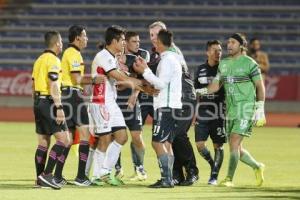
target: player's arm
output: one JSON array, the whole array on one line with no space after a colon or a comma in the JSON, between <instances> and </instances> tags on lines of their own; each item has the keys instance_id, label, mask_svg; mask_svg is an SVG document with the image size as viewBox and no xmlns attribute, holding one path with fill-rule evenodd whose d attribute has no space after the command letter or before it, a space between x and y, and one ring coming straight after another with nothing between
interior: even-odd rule
<instances>
[{"instance_id":1,"label":"player's arm","mask_svg":"<svg viewBox=\"0 0 300 200\"><path fill-rule=\"evenodd\" d=\"M35 95L35 87L34 78L32 76L32 95L33 99Z\"/></svg>"},{"instance_id":2,"label":"player's arm","mask_svg":"<svg viewBox=\"0 0 300 200\"><path fill-rule=\"evenodd\" d=\"M135 79L137 78L132 78L126 75L124 74L126 73L121 72L116 69L113 69L108 72L107 71L108 76L118 81L118 84L120 84L129 88L135 89L143 91L142 87L141 89L142 84L141 80Z\"/></svg>"},{"instance_id":3,"label":"player's arm","mask_svg":"<svg viewBox=\"0 0 300 200\"><path fill-rule=\"evenodd\" d=\"M167 69L162 70L160 74L160 77L155 76L148 66L146 62L143 58L139 57L136 60L136 61L133 66L135 71L140 74L142 74L146 81L147 81L153 85L156 89L161 90L167 87L169 80L170 74L169 70L165 70ZM163 67L167 67L169 66L165 66ZM164 65L163 63L160 64ZM161 62L163 62L162 60Z\"/></svg>"},{"instance_id":4,"label":"player's arm","mask_svg":"<svg viewBox=\"0 0 300 200\"><path fill-rule=\"evenodd\" d=\"M196 89L196 93L201 96L204 95L211 94L216 92L220 89L222 85L220 81L220 74L218 73L215 78L214 78L212 83L211 83L206 87L198 89Z\"/></svg>"},{"instance_id":5,"label":"player's arm","mask_svg":"<svg viewBox=\"0 0 300 200\"><path fill-rule=\"evenodd\" d=\"M132 94L130 96L127 102L128 108L131 110L133 110L135 105L140 91L138 90L134 90Z\"/></svg>"},{"instance_id":6,"label":"player's arm","mask_svg":"<svg viewBox=\"0 0 300 200\"><path fill-rule=\"evenodd\" d=\"M59 74L55 72L49 72L48 74L48 78L50 89L50 94L54 102L54 106L56 107L56 122L59 124L63 123L65 121L65 117L62 105L61 100L60 90L58 82Z\"/></svg>"},{"instance_id":7,"label":"player's arm","mask_svg":"<svg viewBox=\"0 0 300 200\"><path fill-rule=\"evenodd\" d=\"M262 80L263 79L261 79L254 81L254 82L256 89L256 96L257 94L256 99L258 101L265 101L265 89L264 84Z\"/></svg>"},{"instance_id":8,"label":"player's arm","mask_svg":"<svg viewBox=\"0 0 300 200\"><path fill-rule=\"evenodd\" d=\"M255 86L256 92L256 101L255 106L256 108L254 117L255 125L258 126L264 126L266 123L265 113L264 109L265 95L265 89L261 74L261 73L257 64L255 64L250 70L250 77Z\"/></svg>"},{"instance_id":9,"label":"player's arm","mask_svg":"<svg viewBox=\"0 0 300 200\"><path fill-rule=\"evenodd\" d=\"M105 82L106 78L106 76L101 74L97 74L96 76L92 77L93 76L89 74L82 76L81 75L79 71L75 71L71 72L71 77L73 82L77 84L85 85L92 84L101 84Z\"/></svg>"}]
</instances>

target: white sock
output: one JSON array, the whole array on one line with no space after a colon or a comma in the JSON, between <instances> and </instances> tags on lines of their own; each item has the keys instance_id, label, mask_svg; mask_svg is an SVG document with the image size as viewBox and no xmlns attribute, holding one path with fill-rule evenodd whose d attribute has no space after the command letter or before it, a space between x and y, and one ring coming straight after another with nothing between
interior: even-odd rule
<instances>
[{"instance_id":1,"label":"white sock","mask_svg":"<svg viewBox=\"0 0 300 200\"><path fill-rule=\"evenodd\" d=\"M100 170L103 164L103 162L105 158L106 153L104 152L99 151L101 150L96 149L94 155L94 161L93 176L95 178L99 178L100 176Z\"/></svg>"},{"instance_id":2,"label":"white sock","mask_svg":"<svg viewBox=\"0 0 300 200\"><path fill-rule=\"evenodd\" d=\"M89 173L93 162L93 158L94 152L95 150L91 148L90 147L89 152L88 159L86 164L85 173L86 176L89 177Z\"/></svg>"},{"instance_id":3,"label":"white sock","mask_svg":"<svg viewBox=\"0 0 300 200\"><path fill-rule=\"evenodd\" d=\"M111 142L107 149L106 154L102 167L100 171L100 174L101 176L106 174L110 172L117 162L119 155L121 151L122 145L118 144L116 141L112 141L114 142Z\"/></svg>"}]
</instances>

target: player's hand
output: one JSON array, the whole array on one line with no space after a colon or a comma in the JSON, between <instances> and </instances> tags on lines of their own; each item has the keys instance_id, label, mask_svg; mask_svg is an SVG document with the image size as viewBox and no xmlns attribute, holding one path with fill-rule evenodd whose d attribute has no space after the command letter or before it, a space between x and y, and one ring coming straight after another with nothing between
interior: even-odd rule
<instances>
[{"instance_id":1,"label":"player's hand","mask_svg":"<svg viewBox=\"0 0 300 200\"><path fill-rule=\"evenodd\" d=\"M57 109L56 112L56 123L59 124L63 124L65 121L65 117L63 109Z\"/></svg>"},{"instance_id":2,"label":"player's hand","mask_svg":"<svg viewBox=\"0 0 300 200\"><path fill-rule=\"evenodd\" d=\"M197 95L200 96L202 96L208 94L208 90L205 86L205 88L197 89L195 90Z\"/></svg>"},{"instance_id":3,"label":"player's hand","mask_svg":"<svg viewBox=\"0 0 300 200\"><path fill-rule=\"evenodd\" d=\"M103 84L107 79L108 78L104 75L100 74L96 76L94 80L95 82L95 84Z\"/></svg>"},{"instance_id":4,"label":"player's hand","mask_svg":"<svg viewBox=\"0 0 300 200\"><path fill-rule=\"evenodd\" d=\"M126 64L126 55L122 54L117 56L116 55L119 65L119 69L124 72L128 72L129 70L128 66L126 66L125 62Z\"/></svg>"},{"instance_id":5,"label":"player's hand","mask_svg":"<svg viewBox=\"0 0 300 200\"><path fill-rule=\"evenodd\" d=\"M153 85L150 84L150 83L145 80L143 80L142 83L143 83L142 88L143 88L143 92L149 95L153 96L157 96L159 94L160 90L155 89Z\"/></svg>"},{"instance_id":6,"label":"player's hand","mask_svg":"<svg viewBox=\"0 0 300 200\"><path fill-rule=\"evenodd\" d=\"M132 94L129 98L127 102L127 107L128 105L127 109L129 110L133 110L137 100L137 96L134 94Z\"/></svg>"},{"instance_id":7,"label":"player's hand","mask_svg":"<svg viewBox=\"0 0 300 200\"><path fill-rule=\"evenodd\" d=\"M144 72L144 70L148 68L148 66L146 62L142 57L138 56L134 64L133 63L133 68L135 72L139 74L143 74Z\"/></svg>"},{"instance_id":8,"label":"player's hand","mask_svg":"<svg viewBox=\"0 0 300 200\"><path fill-rule=\"evenodd\" d=\"M254 118L254 122L257 127L261 127L265 125L266 123L266 121L264 109L264 101L259 101L255 103L256 110L255 113Z\"/></svg>"}]
</instances>

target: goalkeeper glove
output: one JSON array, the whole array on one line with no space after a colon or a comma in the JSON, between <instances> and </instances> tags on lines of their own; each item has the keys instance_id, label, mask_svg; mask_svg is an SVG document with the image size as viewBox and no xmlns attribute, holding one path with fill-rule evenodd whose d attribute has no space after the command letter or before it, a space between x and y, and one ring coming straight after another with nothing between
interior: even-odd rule
<instances>
[{"instance_id":1,"label":"goalkeeper glove","mask_svg":"<svg viewBox=\"0 0 300 200\"><path fill-rule=\"evenodd\" d=\"M257 127L261 127L265 125L266 124L266 120L264 110L264 101L259 101L255 103L256 110L255 113L254 118L254 122Z\"/></svg>"},{"instance_id":2,"label":"goalkeeper glove","mask_svg":"<svg viewBox=\"0 0 300 200\"><path fill-rule=\"evenodd\" d=\"M202 96L208 94L208 90L205 86L205 88L197 89L195 90L197 95Z\"/></svg>"}]
</instances>

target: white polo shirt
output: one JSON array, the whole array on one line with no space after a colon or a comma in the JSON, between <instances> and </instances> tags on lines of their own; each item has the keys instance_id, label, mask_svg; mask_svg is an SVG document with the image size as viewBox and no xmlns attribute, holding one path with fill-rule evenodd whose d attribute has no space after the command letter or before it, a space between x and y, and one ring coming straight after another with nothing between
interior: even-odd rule
<instances>
[{"instance_id":1,"label":"white polo shirt","mask_svg":"<svg viewBox=\"0 0 300 200\"><path fill-rule=\"evenodd\" d=\"M160 90L158 96L154 97L153 104L154 110L164 107L174 108L178 108L178 109L182 108L182 104L181 100L182 94L182 84L181 80L182 76L182 69L181 64L178 59L176 53L169 51L165 51L161 53L161 59L157 67L156 76L152 72L148 67L144 72L143 76L149 83L153 84L155 88Z\"/></svg>"}]
</instances>

